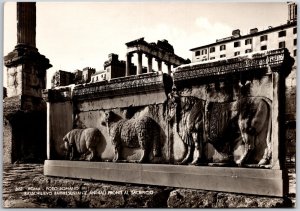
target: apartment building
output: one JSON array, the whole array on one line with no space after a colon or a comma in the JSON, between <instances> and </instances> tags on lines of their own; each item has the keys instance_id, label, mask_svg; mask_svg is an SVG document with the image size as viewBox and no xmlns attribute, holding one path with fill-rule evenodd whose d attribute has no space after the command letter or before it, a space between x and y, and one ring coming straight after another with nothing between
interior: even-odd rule
<instances>
[{"instance_id":1,"label":"apartment building","mask_svg":"<svg viewBox=\"0 0 300 211\"><path fill-rule=\"evenodd\" d=\"M297 54L297 5L294 3L289 3L288 5L289 17L287 23L285 24L274 27L269 27L268 29L260 31L256 28L251 29L248 34L242 36L239 29L233 31L231 36L221 39L217 39L215 43L213 43L191 49L192 53L192 62L206 61L219 59L226 58L230 58L241 55L259 51L269 50L281 48L286 48L290 51L291 55L296 58Z\"/></svg>"}]
</instances>

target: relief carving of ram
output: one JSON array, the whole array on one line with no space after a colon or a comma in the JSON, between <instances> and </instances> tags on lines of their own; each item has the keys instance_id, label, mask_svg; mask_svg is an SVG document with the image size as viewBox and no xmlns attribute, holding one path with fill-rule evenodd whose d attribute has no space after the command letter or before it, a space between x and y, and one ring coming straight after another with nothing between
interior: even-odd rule
<instances>
[{"instance_id":1,"label":"relief carving of ram","mask_svg":"<svg viewBox=\"0 0 300 211\"><path fill-rule=\"evenodd\" d=\"M123 148L125 147L132 148L138 148L142 149L142 154L140 158L137 162L140 163L144 163L149 161L149 156L152 152L154 157L161 157L160 133L160 129L157 124L151 117L145 116L141 116L136 118L126 119L118 119L115 113L111 111L105 113L106 117L105 122L101 123L107 127L108 133L111 141L114 146L115 153L113 161L116 162L120 160L120 156Z\"/></svg>"}]
</instances>

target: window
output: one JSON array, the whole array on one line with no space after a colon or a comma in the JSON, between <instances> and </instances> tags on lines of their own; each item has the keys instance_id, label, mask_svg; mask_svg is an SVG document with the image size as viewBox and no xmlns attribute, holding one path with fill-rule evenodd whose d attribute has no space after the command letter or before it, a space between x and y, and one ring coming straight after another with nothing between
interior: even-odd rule
<instances>
[{"instance_id":1,"label":"window","mask_svg":"<svg viewBox=\"0 0 300 211\"><path fill-rule=\"evenodd\" d=\"M283 41L284 42L279 42L279 48L285 48L285 42Z\"/></svg>"},{"instance_id":2,"label":"window","mask_svg":"<svg viewBox=\"0 0 300 211\"><path fill-rule=\"evenodd\" d=\"M238 52L234 52L234 56L236 56L240 55L240 54L239 50Z\"/></svg>"},{"instance_id":3,"label":"window","mask_svg":"<svg viewBox=\"0 0 300 211\"><path fill-rule=\"evenodd\" d=\"M202 50L202 55L207 54L207 49L203 49L205 50Z\"/></svg>"},{"instance_id":4,"label":"window","mask_svg":"<svg viewBox=\"0 0 300 211\"><path fill-rule=\"evenodd\" d=\"M210 53L216 52L215 51L215 47L211 47L210 49Z\"/></svg>"},{"instance_id":5,"label":"window","mask_svg":"<svg viewBox=\"0 0 300 211\"><path fill-rule=\"evenodd\" d=\"M293 28L293 34L296 34L297 32L297 28Z\"/></svg>"},{"instance_id":6,"label":"window","mask_svg":"<svg viewBox=\"0 0 300 211\"><path fill-rule=\"evenodd\" d=\"M211 57L210 60L216 59L215 58L215 57Z\"/></svg>"},{"instance_id":7,"label":"window","mask_svg":"<svg viewBox=\"0 0 300 211\"><path fill-rule=\"evenodd\" d=\"M245 53L251 53L252 51L252 49L247 49L246 48Z\"/></svg>"},{"instance_id":8,"label":"window","mask_svg":"<svg viewBox=\"0 0 300 211\"><path fill-rule=\"evenodd\" d=\"M261 50L267 50L267 46L265 45L263 46L261 46Z\"/></svg>"},{"instance_id":9,"label":"window","mask_svg":"<svg viewBox=\"0 0 300 211\"><path fill-rule=\"evenodd\" d=\"M199 56L200 55L200 51L196 51L195 54L195 56Z\"/></svg>"},{"instance_id":10,"label":"window","mask_svg":"<svg viewBox=\"0 0 300 211\"><path fill-rule=\"evenodd\" d=\"M260 42L268 40L268 36L266 35L264 35L260 37L260 41L262 41Z\"/></svg>"},{"instance_id":11,"label":"window","mask_svg":"<svg viewBox=\"0 0 300 211\"><path fill-rule=\"evenodd\" d=\"M245 45L252 44L252 39L246 39L245 41Z\"/></svg>"},{"instance_id":12,"label":"window","mask_svg":"<svg viewBox=\"0 0 300 211\"><path fill-rule=\"evenodd\" d=\"M297 43L297 39L294 39L294 44L296 47Z\"/></svg>"},{"instance_id":13,"label":"window","mask_svg":"<svg viewBox=\"0 0 300 211\"><path fill-rule=\"evenodd\" d=\"M220 51L225 50L226 50L226 45L221 45L220 47Z\"/></svg>"},{"instance_id":14,"label":"window","mask_svg":"<svg viewBox=\"0 0 300 211\"><path fill-rule=\"evenodd\" d=\"M234 42L234 47L240 47L240 41L236 41L238 42Z\"/></svg>"},{"instance_id":15,"label":"window","mask_svg":"<svg viewBox=\"0 0 300 211\"><path fill-rule=\"evenodd\" d=\"M278 37L282 37L286 36L286 31L281 31L278 33Z\"/></svg>"},{"instance_id":16,"label":"window","mask_svg":"<svg viewBox=\"0 0 300 211\"><path fill-rule=\"evenodd\" d=\"M297 55L297 50L295 48L294 53L295 58Z\"/></svg>"},{"instance_id":17,"label":"window","mask_svg":"<svg viewBox=\"0 0 300 211\"><path fill-rule=\"evenodd\" d=\"M201 60L203 61L207 61L207 59L205 58L203 59Z\"/></svg>"},{"instance_id":18,"label":"window","mask_svg":"<svg viewBox=\"0 0 300 211\"><path fill-rule=\"evenodd\" d=\"M221 57L219 58L222 58L227 57L225 56L227 55L223 54L219 56Z\"/></svg>"}]
</instances>

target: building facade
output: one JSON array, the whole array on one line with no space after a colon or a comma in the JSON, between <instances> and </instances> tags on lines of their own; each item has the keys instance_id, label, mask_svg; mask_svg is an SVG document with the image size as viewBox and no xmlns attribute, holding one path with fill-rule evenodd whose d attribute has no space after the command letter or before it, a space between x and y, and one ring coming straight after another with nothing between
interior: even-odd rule
<instances>
[{"instance_id":1,"label":"building facade","mask_svg":"<svg viewBox=\"0 0 300 211\"><path fill-rule=\"evenodd\" d=\"M192 53L192 62L196 62L214 60L225 58L231 58L233 57L260 51L276 49L281 48L287 48L290 52L293 57L297 57L297 22L289 23L275 27L270 27L268 30L258 31L257 28L251 29L249 34L242 36L238 30L233 31L233 35L230 37L219 39L214 43L203 46L198 47L191 49Z\"/></svg>"},{"instance_id":2,"label":"building facade","mask_svg":"<svg viewBox=\"0 0 300 211\"><path fill-rule=\"evenodd\" d=\"M293 57L296 58L297 54L297 5L294 3L289 3L288 6L289 17L287 23L279 26L273 27L270 26L268 29L260 31L256 28L250 29L249 34L245 35L241 35L239 30L235 30L232 32L232 36L220 39L217 39L215 43L213 43L191 49L192 53L192 62L199 62L204 61L215 60L225 58L231 58L237 56L251 53L260 51L276 49L281 48L287 48Z\"/></svg>"}]
</instances>

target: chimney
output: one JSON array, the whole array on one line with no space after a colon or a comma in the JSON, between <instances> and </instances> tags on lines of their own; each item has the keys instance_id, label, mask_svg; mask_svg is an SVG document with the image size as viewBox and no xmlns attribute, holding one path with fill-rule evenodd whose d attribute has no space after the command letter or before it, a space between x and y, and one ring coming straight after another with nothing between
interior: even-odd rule
<instances>
[{"instance_id":1,"label":"chimney","mask_svg":"<svg viewBox=\"0 0 300 211\"><path fill-rule=\"evenodd\" d=\"M294 2L288 2L288 23L291 23L297 21L297 4Z\"/></svg>"},{"instance_id":2,"label":"chimney","mask_svg":"<svg viewBox=\"0 0 300 211\"><path fill-rule=\"evenodd\" d=\"M253 28L251 29L250 30L250 34L253 34L258 32L258 29L257 28Z\"/></svg>"},{"instance_id":3,"label":"chimney","mask_svg":"<svg viewBox=\"0 0 300 211\"><path fill-rule=\"evenodd\" d=\"M232 36L235 37L235 38L240 36L240 30L238 29L232 31Z\"/></svg>"}]
</instances>

